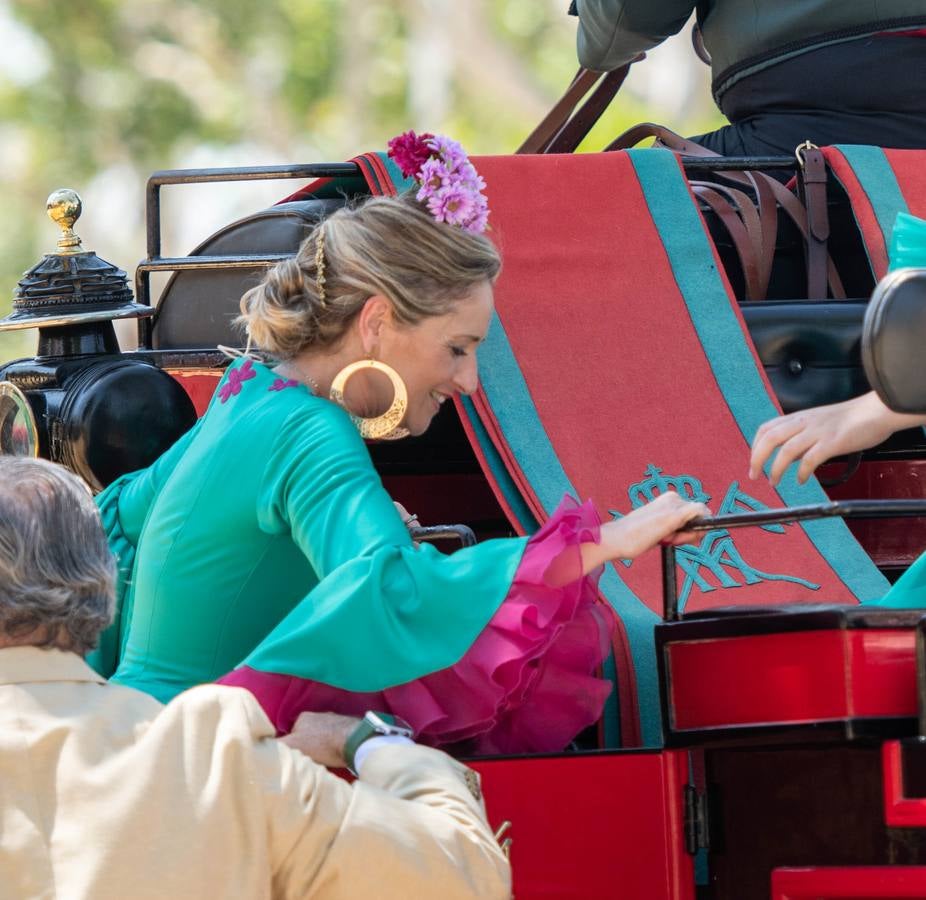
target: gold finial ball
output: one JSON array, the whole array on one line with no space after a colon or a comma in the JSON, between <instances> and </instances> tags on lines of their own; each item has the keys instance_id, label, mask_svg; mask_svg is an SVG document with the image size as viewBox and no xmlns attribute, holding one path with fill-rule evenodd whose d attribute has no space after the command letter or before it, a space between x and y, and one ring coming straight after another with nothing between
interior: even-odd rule
<instances>
[{"instance_id":1,"label":"gold finial ball","mask_svg":"<svg viewBox=\"0 0 926 900\"><path fill-rule=\"evenodd\" d=\"M63 229L71 228L80 216L82 211L82 200L75 190L63 188L55 191L48 196L46 207L49 217Z\"/></svg>"},{"instance_id":2,"label":"gold finial ball","mask_svg":"<svg viewBox=\"0 0 926 900\"><path fill-rule=\"evenodd\" d=\"M46 206L49 217L58 225L62 232L57 244L57 250L59 254L70 255L76 255L83 252L80 237L74 233L73 228L82 211L82 202L78 194L70 189L59 189L49 195Z\"/></svg>"}]
</instances>

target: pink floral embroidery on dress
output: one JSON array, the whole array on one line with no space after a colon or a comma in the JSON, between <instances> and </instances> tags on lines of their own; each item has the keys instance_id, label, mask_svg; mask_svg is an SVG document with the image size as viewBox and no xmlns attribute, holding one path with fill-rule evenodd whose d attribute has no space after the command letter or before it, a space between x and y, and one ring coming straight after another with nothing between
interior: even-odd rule
<instances>
[{"instance_id":1,"label":"pink floral embroidery on dress","mask_svg":"<svg viewBox=\"0 0 926 900\"><path fill-rule=\"evenodd\" d=\"M219 394L222 405L232 396L236 396L240 393L243 382L256 377L256 373L253 368L253 361L248 358L240 368L230 370L228 374L228 381L219 389Z\"/></svg>"},{"instance_id":2,"label":"pink floral embroidery on dress","mask_svg":"<svg viewBox=\"0 0 926 900\"><path fill-rule=\"evenodd\" d=\"M278 392L284 389L298 386L299 382L293 379L285 379L277 377L267 390Z\"/></svg>"}]
</instances>

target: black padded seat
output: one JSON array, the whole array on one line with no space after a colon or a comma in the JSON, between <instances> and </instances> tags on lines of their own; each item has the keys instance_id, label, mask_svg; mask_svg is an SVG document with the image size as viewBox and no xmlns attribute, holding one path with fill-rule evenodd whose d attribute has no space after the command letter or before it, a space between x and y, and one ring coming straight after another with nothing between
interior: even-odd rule
<instances>
[{"instance_id":1,"label":"black padded seat","mask_svg":"<svg viewBox=\"0 0 926 900\"><path fill-rule=\"evenodd\" d=\"M237 346L241 344L241 334L231 325L238 313L240 296L260 281L266 269L258 265L240 268L178 271L171 276L159 300L152 333L152 347L158 350L214 349L218 344ZM189 256L293 254L318 221L346 204L346 198L297 201L279 204L234 222L212 235L191 252Z\"/></svg>"},{"instance_id":2,"label":"black padded seat","mask_svg":"<svg viewBox=\"0 0 926 900\"><path fill-rule=\"evenodd\" d=\"M867 304L863 301L767 301L743 304L741 309L758 354L784 412L788 413L805 408L842 401L865 392L868 388L861 362L860 337Z\"/></svg>"}]
</instances>

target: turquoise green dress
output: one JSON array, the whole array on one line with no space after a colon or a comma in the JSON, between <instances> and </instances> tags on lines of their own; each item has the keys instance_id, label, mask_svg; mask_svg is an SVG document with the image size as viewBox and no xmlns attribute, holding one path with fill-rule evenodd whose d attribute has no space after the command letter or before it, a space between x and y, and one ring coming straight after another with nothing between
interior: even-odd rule
<instances>
[{"instance_id":1,"label":"turquoise green dress","mask_svg":"<svg viewBox=\"0 0 926 900\"><path fill-rule=\"evenodd\" d=\"M118 619L90 661L103 673L165 701L191 685L216 679L239 665L311 679L352 691L377 691L455 664L463 655L506 597L527 539L497 539L446 556L427 543L416 548L373 467L365 445L344 410L253 360L238 360L229 368L201 421L150 468L121 478L97 497L105 527L118 558L124 588Z\"/></svg>"}]
</instances>

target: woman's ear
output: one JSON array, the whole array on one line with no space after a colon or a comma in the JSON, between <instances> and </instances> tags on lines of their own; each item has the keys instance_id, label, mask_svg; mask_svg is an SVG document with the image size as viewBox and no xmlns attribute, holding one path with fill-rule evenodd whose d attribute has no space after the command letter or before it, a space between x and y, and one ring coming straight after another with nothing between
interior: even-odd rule
<instances>
[{"instance_id":1,"label":"woman's ear","mask_svg":"<svg viewBox=\"0 0 926 900\"><path fill-rule=\"evenodd\" d=\"M392 326L393 320L393 311L392 304L385 296L376 294L369 297L362 308L358 317L359 332L364 352L369 355L374 355L382 338L384 330Z\"/></svg>"}]
</instances>

